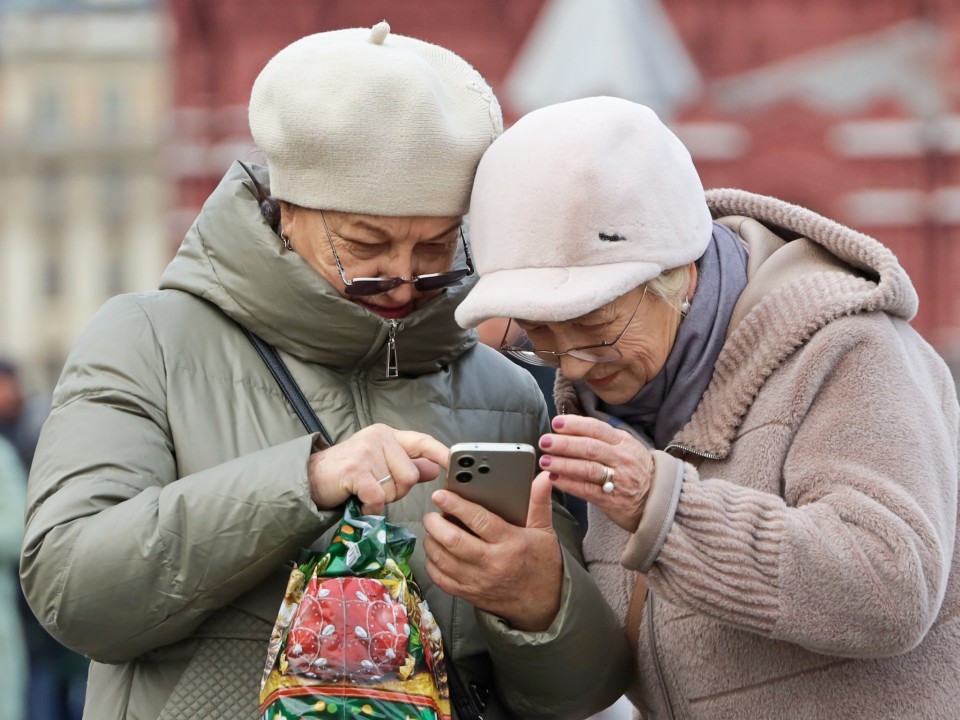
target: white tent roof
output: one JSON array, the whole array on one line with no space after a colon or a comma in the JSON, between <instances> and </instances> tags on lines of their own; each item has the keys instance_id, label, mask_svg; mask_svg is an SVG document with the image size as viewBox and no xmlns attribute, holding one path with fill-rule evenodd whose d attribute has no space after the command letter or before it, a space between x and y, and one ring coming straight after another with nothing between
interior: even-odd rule
<instances>
[{"instance_id":1,"label":"white tent roof","mask_svg":"<svg viewBox=\"0 0 960 720\"><path fill-rule=\"evenodd\" d=\"M542 106L588 96L612 95L644 104L655 110L665 120L672 116L678 106L696 95L700 85L699 75L667 16L656 0L548 0L506 80L505 98L512 108L522 114Z\"/></svg>"}]
</instances>

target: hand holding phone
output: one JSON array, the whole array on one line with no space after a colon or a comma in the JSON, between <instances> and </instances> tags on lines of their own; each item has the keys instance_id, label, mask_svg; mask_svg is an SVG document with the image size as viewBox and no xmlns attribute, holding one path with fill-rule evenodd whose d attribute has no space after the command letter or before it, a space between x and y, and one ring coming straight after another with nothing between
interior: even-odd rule
<instances>
[{"instance_id":1,"label":"hand holding phone","mask_svg":"<svg viewBox=\"0 0 960 720\"><path fill-rule=\"evenodd\" d=\"M520 443L459 443L451 446L449 464L445 480L445 488L464 498L482 506L512 524L522 527L526 526L530 497L530 487L536 471L536 451L531 445Z\"/></svg>"},{"instance_id":2,"label":"hand holding phone","mask_svg":"<svg viewBox=\"0 0 960 720\"><path fill-rule=\"evenodd\" d=\"M554 620L560 607L563 581L563 561L561 547L553 526L552 483L546 473L536 474L536 449L521 443L463 443L452 446L445 481L446 492L436 492L435 498L441 514L429 513L424 517L425 536L423 542L426 570L435 585L449 594L465 599L476 607L501 618L515 629L531 632L545 631ZM485 513L492 513L503 520L499 521Z\"/></svg>"}]
</instances>

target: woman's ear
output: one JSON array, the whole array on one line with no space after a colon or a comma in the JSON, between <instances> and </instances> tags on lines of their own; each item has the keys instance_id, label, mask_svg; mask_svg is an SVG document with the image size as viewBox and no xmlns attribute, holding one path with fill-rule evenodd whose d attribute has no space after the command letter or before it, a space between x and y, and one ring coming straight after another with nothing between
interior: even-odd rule
<instances>
[{"instance_id":1,"label":"woman's ear","mask_svg":"<svg viewBox=\"0 0 960 720\"><path fill-rule=\"evenodd\" d=\"M295 222L297 206L285 201L279 200L280 214L279 229L284 235L289 236Z\"/></svg>"},{"instance_id":2,"label":"woman's ear","mask_svg":"<svg viewBox=\"0 0 960 720\"><path fill-rule=\"evenodd\" d=\"M686 297L688 300L692 300L696 290L698 279L698 271L695 263L690 263L689 267L690 283L687 290Z\"/></svg>"}]
</instances>

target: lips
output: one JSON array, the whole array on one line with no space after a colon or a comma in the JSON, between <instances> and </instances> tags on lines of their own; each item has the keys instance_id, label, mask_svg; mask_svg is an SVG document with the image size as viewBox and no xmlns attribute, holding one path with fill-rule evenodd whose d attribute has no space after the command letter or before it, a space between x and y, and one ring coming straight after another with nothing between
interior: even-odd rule
<instances>
[{"instance_id":1,"label":"lips","mask_svg":"<svg viewBox=\"0 0 960 720\"><path fill-rule=\"evenodd\" d=\"M589 378L585 378L585 381L592 387L604 387L614 382L621 372L617 371L609 375L593 379Z\"/></svg>"},{"instance_id":2,"label":"lips","mask_svg":"<svg viewBox=\"0 0 960 720\"><path fill-rule=\"evenodd\" d=\"M410 302L400 306L391 307L378 305L360 300L356 300L357 303L372 312L386 319L400 319L405 317L415 310L414 303Z\"/></svg>"}]
</instances>

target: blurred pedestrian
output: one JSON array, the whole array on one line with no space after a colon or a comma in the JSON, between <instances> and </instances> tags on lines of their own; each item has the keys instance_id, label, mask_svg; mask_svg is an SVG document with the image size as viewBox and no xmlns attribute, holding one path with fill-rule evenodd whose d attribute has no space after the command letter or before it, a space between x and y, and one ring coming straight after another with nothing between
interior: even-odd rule
<instances>
[{"instance_id":1,"label":"blurred pedestrian","mask_svg":"<svg viewBox=\"0 0 960 720\"><path fill-rule=\"evenodd\" d=\"M26 641L28 661L27 686L28 705L32 712L44 717L57 717L66 720L77 720L81 717L87 673L85 658L60 644L41 626L25 601L19 581L15 585L22 628ZM12 444L25 470L29 472L43 422L49 414L49 397L28 390L19 365L8 359L0 359L0 436ZM26 476L24 474L20 491L24 495L26 488ZM20 519L22 525L24 509L20 507Z\"/></svg>"},{"instance_id":2,"label":"blurred pedestrian","mask_svg":"<svg viewBox=\"0 0 960 720\"><path fill-rule=\"evenodd\" d=\"M28 473L42 426L49 412L49 399L37 393L28 392L17 364L8 359L0 359L0 436L8 440L14 447L24 467Z\"/></svg>"},{"instance_id":3,"label":"blurred pedestrian","mask_svg":"<svg viewBox=\"0 0 960 720\"><path fill-rule=\"evenodd\" d=\"M0 720L23 720L25 716L27 655L18 606L19 584L17 580L17 569L23 532L23 514L26 480L22 465L13 446L0 436Z\"/></svg>"}]
</instances>

